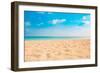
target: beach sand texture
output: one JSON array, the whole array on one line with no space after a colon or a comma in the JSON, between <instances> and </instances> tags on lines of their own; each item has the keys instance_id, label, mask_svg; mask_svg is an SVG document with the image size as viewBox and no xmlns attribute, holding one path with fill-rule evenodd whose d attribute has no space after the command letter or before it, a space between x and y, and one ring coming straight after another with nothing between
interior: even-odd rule
<instances>
[{"instance_id":1,"label":"beach sand texture","mask_svg":"<svg viewBox=\"0 0 100 73\"><path fill-rule=\"evenodd\" d=\"M60 60L75 59L86 59L90 58L90 40L88 39L79 39L75 40L25 40L25 56L24 58L25 62L30 61L40 61L55 60Z\"/></svg>"}]
</instances>

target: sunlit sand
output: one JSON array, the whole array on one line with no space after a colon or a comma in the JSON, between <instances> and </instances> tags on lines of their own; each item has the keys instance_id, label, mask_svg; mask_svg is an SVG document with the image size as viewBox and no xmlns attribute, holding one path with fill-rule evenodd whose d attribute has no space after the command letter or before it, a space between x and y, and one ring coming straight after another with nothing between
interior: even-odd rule
<instances>
[{"instance_id":1,"label":"sunlit sand","mask_svg":"<svg viewBox=\"0 0 100 73\"><path fill-rule=\"evenodd\" d=\"M55 60L60 60L75 59L86 59L90 58L90 40L88 39L80 39L72 40L68 40L64 39L66 40L25 40L25 61L40 61Z\"/></svg>"}]
</instances>

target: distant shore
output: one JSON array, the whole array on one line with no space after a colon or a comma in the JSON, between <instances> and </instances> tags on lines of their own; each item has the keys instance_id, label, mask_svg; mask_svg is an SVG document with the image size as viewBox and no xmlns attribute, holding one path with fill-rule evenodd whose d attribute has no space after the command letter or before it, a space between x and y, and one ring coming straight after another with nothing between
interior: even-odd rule
<instances>
[{"instance_id":1,"label":"distant shore","mask_svg":"<svg viewBox=\"0 0 100 73\"><path fill-rule=\"evenodd\" d=\"M74 39L66 40L68 39L63 40L65 39L59 40L25 40L25 61L38 61L53 60L60 60L75 59L86 59L90 58L90 41L91 40L87 39L83 38L85 39Z\"/></svg>"}]
</instances>

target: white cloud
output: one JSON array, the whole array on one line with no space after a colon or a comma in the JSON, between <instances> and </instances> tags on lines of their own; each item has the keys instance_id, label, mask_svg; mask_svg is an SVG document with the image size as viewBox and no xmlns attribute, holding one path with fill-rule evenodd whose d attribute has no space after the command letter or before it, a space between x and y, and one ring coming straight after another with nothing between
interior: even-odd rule
<instances>
[{"instance_id":1,"label":"white cloud","mask_svg":"<svg viewBox=\"0 0 100 73\"><path fill-rule=\"evenodd\" d=\"M84 24L85 25L90 25L90 21L88 20L88 16L83 16L82 21Z\"/></svg>"},{"instance_id":2,"label":"white cloud","mask_svg":"<svg viewBox=\"0 0 100 73\"><path fill-rule=\"evenodd\" d=\"M43 22L42 22L36 25L40 26L44 24Z\"/></svg>"},{"instance_id":3,"label":"white cloud","mask_svg":"<svg viewBox=\"0 0 100 73\"><path fill-rule=\"evenodd\" d=\"M83 20L87 20L87 16L83 16L82 19Z\"/></svg>"},{"instance_id":4,"label":"white cloud","mask_svg":"<svg viewBox=\"0 0 100 73\"><path fill-rule=\"evenodd\" d=\"M36 13L44 14L46 12L40 12L42 11Z\"/></svg>"},{"instance_id":5,"label":"white cloud","mask_svg":"<svg viewBox=\"0 0 100 73\"><path fill-rule=\"evenodd\" d=\"M48 14L53 14L50 12L48 12Z\"/></svg>"},{"instance_id":6,"label":"white cloud","mask_svg":"<svg viewBox=\"0 0 100 73\"><path fill-rule=\"evenodd\" d=\"M31 26L31 23L28 21L26 21L25 24L25 26Z\"/></svg>"},{"instance_id":7,"label":"white cloud","mask_svg":"<svg viewBox=\"0 0 100 73\"><path fill-rule=\"evenodd\" d=\"M66 21L66 19L53 19L52 21L48 21L53 24L57 24L62 23Z\"/></svg>"},{"instance_id":8,"label":"white cloud","mask_svg":"<svg viewBox=\"0 0 100 73\"><path fill-rule=\"evenodd\" d=\"M41 12L36 12L40 14L46 14L44 13L51 14L53 13L51 12L45 12L39 11Z\"/></svg>"},{"instance_id":9,"label":"white cloud","mask_svg":"<svg viewBox=\"0 0 100 73\"><path fill-rule=\"evenodd\" d=\"M83 21L84 25L90 25L90 21Z\"/></svg>"},{"instance_id":10,"label":"white cloud","mask_svg":"<svg viewBox=\"0 0 100 73\"><path fill-rule=\"evenodd\" d=\"M61 27L55 26L57 27L52 27L43 29L43 28L38 29L34 29L30 31L32 33L28 33L27 36L62 36L71 37L69 36L73 37L71 36L76 37L89 37L90 35L90 29L86 28L79 27L67 28L66 30L66 27ZM57 30L57 28L58 28L58 29Z\"/></svg>"}]
</instances>

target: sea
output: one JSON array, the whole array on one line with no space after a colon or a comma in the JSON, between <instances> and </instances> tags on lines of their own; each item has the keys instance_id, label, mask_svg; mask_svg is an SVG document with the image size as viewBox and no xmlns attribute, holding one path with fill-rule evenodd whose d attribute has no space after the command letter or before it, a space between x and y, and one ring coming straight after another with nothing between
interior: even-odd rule
<instances>
[{"instance_id":1,"label":"sea","mask_svg":"<svg viewBox=\"0 0 100 73\"><path fill-rule=\"evenodd\" d=\"M72 37L74 36L68 37L64 37L52 36L26 36L25 35L24 40L65 40L63 39L70 40L74 40L77 39L75 40L82 39L89 39L89 37Z\"/></svg>"}]
</instances>

